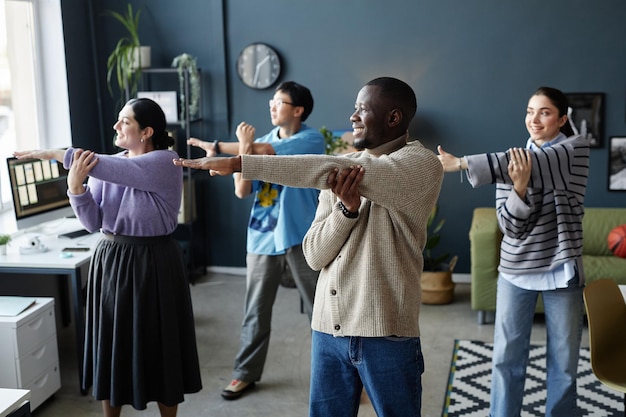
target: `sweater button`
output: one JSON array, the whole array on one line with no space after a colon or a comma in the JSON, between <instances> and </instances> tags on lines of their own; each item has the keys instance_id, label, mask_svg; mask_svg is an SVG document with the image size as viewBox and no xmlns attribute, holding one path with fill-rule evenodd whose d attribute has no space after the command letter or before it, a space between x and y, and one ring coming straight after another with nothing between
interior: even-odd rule
<instances>
[{"instance_id":1,"label":"sweater button","mask_svg":"<svg viewBox=\"0 0 626 417\"><path fill-rule=\"evenodd\" d=\"M334 329L337 331L339 331L341 327L341 326L337 324L337 325L334 326Z\"/></svg>"},{"instance_id":2,"label":"sweater button","mask_svg":"<svg viewBox=\"0 0 626 417\"><path fill-rule=\"evenodd\" d=\"M332 292L330 292L332 296L334 296L338 293L337 292L334 288L333 290L330 291Z\"/></svg>"}]
</instances>

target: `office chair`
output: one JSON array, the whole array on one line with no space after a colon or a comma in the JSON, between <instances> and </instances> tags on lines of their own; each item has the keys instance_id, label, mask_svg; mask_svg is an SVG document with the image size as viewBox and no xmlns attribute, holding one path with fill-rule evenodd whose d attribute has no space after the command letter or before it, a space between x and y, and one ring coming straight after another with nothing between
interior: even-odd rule
<instances>
[{"instance_id":1,"label":"office chair","mask_svg":"<svg viewBox=\"0 0 626 417\"><path fill-rule=\"evenodd\" d=\"M616 282L610 279L599 279L588 284L584 290L584 301L587 315L591 362L592 369L596 377L605 385L624 394L624 408L626 416L626 302Z\"/></svg>"}]
</instances>

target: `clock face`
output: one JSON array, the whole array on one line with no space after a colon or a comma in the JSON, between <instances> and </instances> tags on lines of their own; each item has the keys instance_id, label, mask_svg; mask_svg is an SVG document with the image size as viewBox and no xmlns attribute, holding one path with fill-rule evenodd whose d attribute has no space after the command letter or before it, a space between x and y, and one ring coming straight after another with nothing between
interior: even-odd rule
<instances>
[{"instance_id":1,"label":"clock face","mask_svg":"<svg viewBox=\"0 0 626 417\"><path fill-rule=\"evenodd\" d=\"M260 89L264 89L269 87L276 82L280 74L281 68L280 60L275 50L266 44L260 43L255 43L245 47L240 54L237 61L237 71L239 76L243 83L252 88Z\"/></svg>"}]
</instances>

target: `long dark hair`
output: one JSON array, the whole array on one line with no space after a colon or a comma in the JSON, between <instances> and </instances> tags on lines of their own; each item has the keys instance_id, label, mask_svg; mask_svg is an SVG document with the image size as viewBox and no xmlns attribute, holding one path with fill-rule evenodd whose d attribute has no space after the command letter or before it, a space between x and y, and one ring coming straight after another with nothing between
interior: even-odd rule
<instances>
[{"instance_id":1,"label":"long dark hair","mask_svg":"<svg viewBox=\"0 0 626 417\"><path fill-rule=\"evenodd\" d=\"M533 95L542 95L548 98L555 107L557 107L559 113L559 117L566 116L568 115L568 111L569 105L567 97L563 92L555 88L543 86L537 89ZM568 137L574 135L575 133L570 124L569 119L562 127L561 125L560 131Z\"/></svg>"},{"instance_id":2,"label":"long dark hair","mask_svg":"<svg viewBox=\"0 0 626 417\"><path fill-rule=\"evenodd\" d=\"M153 133L151 139L155 150L161 150L166 149L170 146L174 145L174 140L166 130L167 123L164 112L158 104L152 100L147 98L133 98L126 103L133 109L135 119L141 128L152 127Z\"/></svg>"}]
</instances>

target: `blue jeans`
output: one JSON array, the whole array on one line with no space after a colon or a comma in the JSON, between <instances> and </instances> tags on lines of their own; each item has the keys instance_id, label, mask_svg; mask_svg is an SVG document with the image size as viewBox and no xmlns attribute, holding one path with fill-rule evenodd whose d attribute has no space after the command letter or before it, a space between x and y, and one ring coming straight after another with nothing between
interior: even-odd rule
<instances>
[{"instance_id":1,"label":"blue jeans","mask_svg":"<svg viewBox=\"0 0 626 417\"><path fill-rule=\"evenodd\" d=\"M313 331L312 338L311 383L310 394L310 417L357 417L361 392L364 387L378 416L417 417L421 416L421 401L422 391L421 376L424 370L424 363L421 348L420 339L416 337L335 337L329 334Z\"/></svg>"},{"instance_id":2,"label":"blue jeans","mask_svg":"<svg viewBox=\"0 0 626 417\"><path fill-rule=\"evenodd\" d=\"M538 294L543 298L547 337L547 355L546 359L547 373L546 385L547 389L546 410L545 415L552 417L571 417L579 415L576 403L576 383L579 354L583 323L583 287L574 287L549 291L531 291L522 289L499 277L497 288L496 315L495 320L490 417L513 417L520 416L522 406L526 371L529 358L529 349L531 332Z\"/></svg>"}]
</instances>

